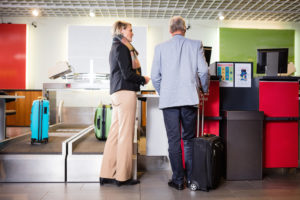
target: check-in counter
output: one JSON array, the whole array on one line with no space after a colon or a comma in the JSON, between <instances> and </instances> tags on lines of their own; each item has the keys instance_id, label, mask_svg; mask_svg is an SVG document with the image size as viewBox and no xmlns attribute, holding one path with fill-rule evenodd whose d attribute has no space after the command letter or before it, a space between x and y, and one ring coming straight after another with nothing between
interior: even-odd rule
<instances>
[{"instance_id":1,"label":"check-in counter","mask_svg":"<svg viewBox=\"0 0 300 200\"><path fill-rule=\"evenodd\" d=\"M42 96L42 91L40 90L5 90L5 91L8 95L17 96L23 96L26 98L19 98L14 101L7 103L6 104L6 109L9 110L15 110L15 114L7 116L6 117L6 126L23 127L29 127L30 125L30 114L31 108L33 101L38 99L38 97Z\"/></svg>"},{"instance_id":2,"label":"check-in counter","mask_svg":"<svg viewBox=\"0 0 300 200\"><path fill-rule=\"evenodd\" d=\"M4 95L0 95L0 141L4 140L6 136L6 101L10 100L14 100L18 98L24 98L24 96L18 96Z\"/></svg>"},{"instance_id":3,"label":"check-in counter","mask_svg":"<svg viewBox=\"0 0 300 200\"><path fill-rule=\"evenodd\" d=\"M264 132L264 155L263 153L264 161L264 168L294 168L298 167L298 150L299 146L298 141L299 102L298 98L299 94L299 77L259 77L259 111L263 111L265 115Z\"/></svg>"},{"instance_id":4,"label":"check-in counter","mask_svg":"<svg viewBox=\"0 0 300 200\"><path fill-rule=\"evenodd\" d=\"M142 100L146 101L146 155L149 156L168 156L168 143L167 136L164 123L162 111L158 108L159 104L159 95L155 94L142 94L137 97L141 100Z\"/></svg>"},{"instance_id":5,"label":"check-in counter","mask_svg":"<svg viewBox=\"0 0 300 200\"><path fill-rule=\"evenodd\" d=\"M168 156L168 141L164 122L162 110L159 109L159 94L142 94L137 97L142 101L146 101L146 156ZM216 77L212 77L209 89L210 93L205 99L205 115L204 132L212 134L219 135L219 122L222 118L220 116L220 109L219 86L219 82Z\"/></svg>"}]
</instances>

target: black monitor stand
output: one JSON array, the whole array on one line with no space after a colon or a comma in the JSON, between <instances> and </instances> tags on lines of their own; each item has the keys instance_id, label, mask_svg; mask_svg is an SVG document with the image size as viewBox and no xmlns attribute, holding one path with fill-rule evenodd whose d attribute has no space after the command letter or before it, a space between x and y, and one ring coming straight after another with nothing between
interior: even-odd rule
<instances>
[{"instance_id":1,"label":"black monitor stand","mask_svg":"<svg viewBox=\"0 0 300 200\"><path fill-rule=\"evenodd\" d=\"M268 52L267 55L267 64L265 68L266 74L266 76L277 76L278 74L278 64L279 52Z\"/></svg>"}]
</instances>

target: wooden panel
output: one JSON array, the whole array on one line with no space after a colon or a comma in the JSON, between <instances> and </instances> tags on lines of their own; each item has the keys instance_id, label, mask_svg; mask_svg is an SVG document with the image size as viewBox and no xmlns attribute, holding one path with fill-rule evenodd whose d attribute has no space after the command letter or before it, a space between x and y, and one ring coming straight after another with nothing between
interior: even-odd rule
<instances>
[{"instance_id":1,"label":"wooden panel","mask_svg":"<svg viewBox=\"0 0 300 200\"><path fill-rule=\"evenodd\" d=\"M146 104L147 106L146 102L143 101L142 104L142 118L141 116L142 120L141 118L142 127L145 127L146 125L146 120L147 122L146 117ZM141 94L156 94L156 92L154 91L142 91Z\"/></svg>"},{"instance_id":2,"label":"wooden panel","mask_svg":"<svg viewBox=\"0 0 300 200\"><path fill-rule=\"evenodd\" d=\"M14 94L20 96L25 96L25 98L23 99L18 99L14 102L7 103L7 107L6 109L16 110L16 115L13 115L7 116L6 121L6 125L9 126L30 126L30 117L32 102L38 98L40 96L42 96L42 91L15 91Z\"/></svg>"},{"instance_id":3,"label":"wooden panel","mask_svg":"<svg viewBox=\"0 0 300 200\"><path fill-rule=\"evenodd\" d=\"M6 103L6 110L16 110L16 103L15 101L11 101L13 102ZM10 115L6 117L6 124L11 124L15 122L16 120L16 115ZM14 96L15 95L15 91L4 91L8 94L6 95L10 95Z\"/></svg>"}]
</instances>

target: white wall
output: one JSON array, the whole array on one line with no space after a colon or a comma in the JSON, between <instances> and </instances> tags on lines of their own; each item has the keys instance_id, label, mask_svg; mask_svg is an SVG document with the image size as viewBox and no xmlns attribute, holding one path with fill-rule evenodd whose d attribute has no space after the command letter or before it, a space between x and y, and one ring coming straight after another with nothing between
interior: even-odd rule
<instances>
[{"instance_id":1,"label":"white wall","mask_svg":"<svg viewBox=\"0 0 300 200\"><path fill-rule=\"evenodd\" d=\"M4 22L8 22L24 24L28 24L28 42L27 79L26 89L41 89L44 82L57 82L60 80L48 80L48 69L58 61L65 60L67 59L67 35L68 25L87 25L110 26L118 19L116 18L37 18L29 17L27 18L3 18ZM219 55L219 27L244 28L278 29L292 29L296 30L295 39L295 62L297 71L296 75L300 75L300 23L281 23L241 21L214 21L188 20L189 24L191 25L191 29L187 32L186 36L190 38L202 40L205 46L213 46L211 62L218 61ZM121 19L133 23L133 32L134 30L134 26L148 26L147 53L147 73L150 74L154 50L155 45L170 38L170 35L168 29L169 20L131 19ZM34 20L37 24L37 28L34 28L31 24Z\"/></svg>"}]
</instances>

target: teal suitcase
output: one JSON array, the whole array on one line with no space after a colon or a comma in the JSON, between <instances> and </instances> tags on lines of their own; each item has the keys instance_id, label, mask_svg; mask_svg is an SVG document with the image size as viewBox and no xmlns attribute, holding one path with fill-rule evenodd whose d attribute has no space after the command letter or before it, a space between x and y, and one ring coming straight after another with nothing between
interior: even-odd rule
<instances>
[{"instance_id":1,"label":"teal suitcase","mask_svg":"<svg viewBox=\"0 0 300 200\"><path fill-rule=\"evenodd\" d=\"M47 100L41 99L43 100L35 100L32 105L30 118L31 122L31 144L34 144L35 142L42 143L47 143L48 141L49 118L49 101Z\"/></svg>"},{"instance_id":2,"label":"teal suitcase","mask_svg":"<svg viewBox=\"0 0 300 200\"><path fill-rule=\"evenodd\" d=\"M95 113L94 122L94 129L96 138L100 140L106 140L108 136L111 124L112 110L112 106L110 105L101 105L96 109Z\"/></svg>"}]
</instances>

